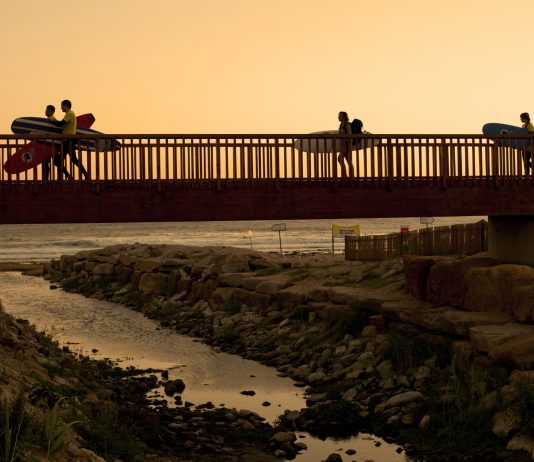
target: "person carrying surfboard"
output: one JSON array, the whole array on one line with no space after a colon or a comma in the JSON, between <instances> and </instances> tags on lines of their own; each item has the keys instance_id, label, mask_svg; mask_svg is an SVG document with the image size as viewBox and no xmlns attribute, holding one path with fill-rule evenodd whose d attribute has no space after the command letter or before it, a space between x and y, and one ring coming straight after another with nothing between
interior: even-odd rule
<instances>
[{"instance_id":1,"label":"person carrying surfboard","mask_svg":"<svg viewBox=\"0 0 534 462\"><path fill-rule=\"evenodd\" d=\"M42 171L43 179L49 179L51 166L52 162L52 158L42 163ZM55 111L55 107L52 105L47 105L45 109L45 116L52 122L57 121L57 120L54 115ZM55 162L55 155L54 157L54 164ZM59 171L58 174L59 176Z\"/></svg>"},{"instance_id":2,"label":"person carrying surfboard","mask_svg":"<svg viewBox=\"0 0 534 462\"><path fill-rule=\"evenodd\" d=\"M76 135L76 116L72 109L72 104L70 100L63 100L61 103L61 108L65 115L61 121L51 121L53 124L62 128L62 133L66 135ZM67 139L62 142L62 148L63 158L66 159L66 155L69 154L71 158L72 163L77 166L85 180L88 177L87 172L82 163L78 161L75 151L74 140L70 139ZM68 174L67 178L73 177L69 174Z\"/></svg>"},{"instance_id":3,"label":"person carrying surfboard","mask_svg":"<svg viewBox=\"0 0 534 462\"><path fill-rule=\"evenodd\" d=\"M345 166L345 159L348 165L349 171L349 175L351 178L354 177L354 168L352 164L352 152L350 142L342 141L341 146L340 152L338 156L338 161L341 167L341 172L342 178L347 178L347 172ZM339 130L339 134L352 134L352 129L347 112L340 111L338 115L338 119L340 123Z\"/></svg>"}]
</instances>

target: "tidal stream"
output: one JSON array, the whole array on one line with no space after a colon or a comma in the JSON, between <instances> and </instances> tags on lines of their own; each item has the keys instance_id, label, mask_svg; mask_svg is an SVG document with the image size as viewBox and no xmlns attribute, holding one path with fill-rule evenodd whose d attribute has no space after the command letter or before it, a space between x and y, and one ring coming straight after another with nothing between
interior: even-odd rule
<instances>
[{"instance_id":1,"label":"tidal stream","mask_svg":"<svg viewBox=\"0 0 534 462\"><path fill-rule=\"evenodd\" d=\"M303 390L294 386L293 379L278 376L278 372L273 368L232 355L217 351L193 338L177 334L173 330L160 328L157 323L130 309L118 304L86 298L80 295L50 289L50 284L43 279L23 276L13 272L0 272L0 299L6 311L17 318L26 318L39 329L53 335L62 345L68 345L71 350L97 359L108 358L125 368L129 366L145 369L151 368L169 370L169 379L182 379L186 385L182 398L183 402L189 401L196 405L211 402L216 406L252 410L272 423L285 410L299 410L306 406ZM305 433L298 433L299 440L309 447L297 456L296 462L318 462L335 452L340 454L344 461L405 462L409 460L405 455L396 452L399 446L386 443L380 438L365 434L342 440L328 439L324 441ZM241 395L244 390L254 390L255 396ZM356 450L356 454L350 456L344 453L350 449Z\"/></svg>"}]
</instances>

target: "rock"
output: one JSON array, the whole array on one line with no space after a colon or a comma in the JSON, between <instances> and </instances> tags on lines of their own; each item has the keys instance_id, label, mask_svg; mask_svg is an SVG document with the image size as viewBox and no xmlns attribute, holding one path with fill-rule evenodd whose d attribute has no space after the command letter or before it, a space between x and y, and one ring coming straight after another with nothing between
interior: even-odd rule
<instances>
[{"instance_id":1,"label":"rock","mask_svg":"<svg viewBox=\"0 0 534 462\"><path fill-rule=\"evenodd\" d=\"M343 394L342 399L346 400L347 401L353 401L359 393L357 388L352 388L348 390Z\"/></svg>"},{"instance_id":2,"label":"rock","mask_svg":"<svg viewBox=\"0 0 534 462\"><path fill-rule=\"evenodd\" d=\"M288 319L287 319L283 320L283 321L279 323L278 328L281 329L287 326L290 322L290 320Z\"/></svg>"},{"instance_id":3,"label":"rock","mask_svg":"<svg viewBox=\"0 0 534 462\"><path fill-rule=\"evenodd\" d=\"M405 256L403 259L403 266L405 278L405 286L408 293L415 297L423 300L427 300L427 285L431 267L436 264L437 260L435 257L417 256Z\"/></svg>"},{"instance_id":4,"label":"rock","mask_svg":"<svg viewBox=\"0 0 534 462\"><path fill-rule=\"evenodd\" d=\"M185 383L180 379L175 379L177 380L172 380L165 382L164 386L164 390L165 394L169 396L173 396L174 394L183 392L185 388Z\"/></svg>"},{"instance_id":5,"label":"rock","mask_svg":"<svg viewBox=\"0 0 534 462\"><path fill-rule=\"evenodd\" d=\"M243 419L238 419L236 422L236 426L239 427L244 430L254 430L255 428L253 424L247 420Z\"/></svg>"},{"instance_id":6,"label":"rock","mask_svg":"<svg viewBox=\"0 0 534 462\"><path fill-rule=\"evenodd\" d=\"M420 366L417 370L414 375L414 379L420 381L422 381L428 379L431 375L431 369L427 366Z\"/></svg>"},{"instance_id":7,"label":"rock","mask_svg":"<svg viewBox=\"0 0 534 462\"><path fill-rule=\"evenodd\" d=\"M438 305L445 305L449 304L455 307L463 307L467 289L465 278L467 273L473 268L481 268L499 265L499 261L486 257L474 256L460 260L444 259L431 266L427 284L427 299L432 303Z\"/></svg>"},{"instance_id":8,"label":"rock","mask_svg":"<svg viewBox=\"0 0 534 462\"><path fill-rule=\"evenodd\" d=\"M378 333L378 331L377 327L373 325L368 325L370 326L365 326L363 330L362 329L361 337L364 338L376 337Z\"/></svg>"},{"instance_id":9,"label":"rock","mask_svg":"<svg viewBox=\"0 0 534 462\"><path fill-rule=\"evenodd\" d=\"M430 416L428 415L426 415L422 417L418 425L419 428L421 429L425 429L429 427L430 425Z\"/></svg>"},{"instance_id":10,"label":"rock","mask_svg":"<svg viewBox=\"0 0 534 462\"><path fill-rule=\"evenodd\" d=\"M499 437L504 438L508 436L512 431L516 429L516 426L520 421L518 416L510 410L508 411L502 411L495 414L492 420L492 432Z\"/></svg>"},{"instance_id":11,"label":"rock","mask_svg":"<svg viewBox=\"0 0 534 462\"><path fill-rule=\"evenodd\" d=\"M472 268L466 275L465 281L466 287L466 294L462 307L469 311L481 311L504 312L513 313L513 305L509 302L515 299L515 289L521 286L534 285L534 269L524 265L503 264L486 268Z\"/></svg>"},{"instance_id":12,"label":"rock","mask_svg":"<svg viewBox=\"0 0 534 462\"><path fill-rule=\"evenodd\" d=\"M248 306L252 306L265 308L271 306L271 297L265 294L261 294L244 289L231 287L218 287L213 291L212 297L215 303L220 305L237 303L240 304L245 304Z\"/></svg>"},{"instance_id":13,"label":"rock","mask_svg":"<svg viewBox=\"0 0 534 462\"><path fill-rule=\"evenodd\" d=\"M315 372L310 374L307 379L310 384L320 383L324 381L326 379L326 375L324 372L320 371L319 372Z\"/></svg>"},{"instance_id":14,"label":"rock","mask_svg":"<svg viewBox=\"0 0 534 462\"><path fill-rule=\"evenodd\" d=\"M511 439L508 443L506 448L509 450L514 450L518 451L520 450L528 452L534 459L534 437L524 434L518 434Z\"/></svg>"},{"instance_id":15,"label":"rock","mask_svg":"<svg viewBox=\"0 0 534 462\"><path fill-rule=\"evenodd\" d=\"M222 286L237 287L243 287L243 280L251 277L252 273L227 273L225 274L221 274L218 278L219 282Z\"/></svg>"},{"instance_id":16,"label":"rock","mask_svg":"<svg viewBox=\"0 0 534 462\"><path fill-rule=\"evenodd\" d=\"M151 273L157 271L162 262L158 260L137 260L134 265L135 269L144 273Z\"/></svg>"},{"instance_id":17,"label":"rock","mask_svg":"<svg viewBox=\"0 0 534 462\"><path fill-rule=\"evenodd\" d=\"M367 295L367 290L358 287L336 286L328 288L327 293L328 299L332 302L336 304L343 305L350 305L355 302L359 302L360 299Z\"/></svg>"},{"instance_id":18,"label":"rock","mask_svg":"<svg viewBox=\"0 0 534 462\"><path fill-rule=\"evenodd\" d=\"M240 392L240 394L248 396L253 396L257 393L255 391L251 390L247 390Z\"/></svg>"},{"instance_id":19,"label":"rock","mask_svg":"<svg viewBox=\"0 0 534 462\"><path fill-rule=\"evenodd\" d=\"M295 441L296 440L296 436L294 432L276 432L271 439L271 441L278 443L291 442L291 443Z\"/></svg>"},{"instance_id":20,"label":"rock","mask_svg":"<svg viewBox=\"0 0 534 462\"><path fill-rule=\"evenodd\" d=\"M300 412L296 410L291 410L293 411L286 411L284 415L286 420L293 422L300 418L301 414Z\"/></svg>"},{"instance_id":21,"label":"rock","mask_svg":"<svg viewBox=\"0 0 534 462\"><path fill-rule=\"evenodd\" d=\"M512 363L521 369L531 369L534 365L534 339L532 334L528 333L517 336L490 350L489 353L490 358L499 361L507 361Z\"/></svg>"},{"instance_id":22,"label":"rock","mask_svg":"<svg viewBox=\"0 0 534 462\"><path fill-rule=\"evenodd\" d=\"M390 408L404 405L410 402L418 400L422 400L424 397L422 393L417 391L408 391L403 393L398 394L392 397L386 401L386 408Z\"/></svg>"},{"instance_id":23,"label":"rock","mask_svg":"<svg viewBox=\"0 0 534 462\"><path fill-rule=\"evenodd\" d=\"M256 292L265 294L270 295L275 295L279 292L285 288L285 283L276 281L267 280L259 283L255 288Z\"/></svg>"},{"instance_id":24,"label":"rock","mask_svg":"<svg viewBox=\"0 0 534 462\"><path fill-rule=\"evenodd\" d=\"M324 462L343 462L343 461L342 457L338 454L334 453L331 453Z\"/></svg>"},{"instance_id":25,"label":"rock","mask_svg":"<svg viewBox=\"0 0 534 462\"><path fill-rule=\"evenodd\" d=\"M469 334L471 342L478 351L487 352L516 337L523 334L534 334L534 326L533 326L509 323L502 325L489 325L473 327L469 329Z\"/></svg>"},{"instance_id":26,"label":"rock","mask_svg":"<svg viewBox=\"0 0 534 462\"><path fill-rule=\"evenodd\" d=\"M103 264L98 264L94 267L93 272L94 275L102 275L111 276L113 275L115 271L115 267L113 264L109 263L101 263Z\"/></svg>"},{"instance_id":27,"label":"rock","mask_svg":"<svg viewBox=\"0 0 534 462\"><path fill-rule=\"evenodd\" d=\"M529 284L531 285L516 287L513 291L512 310L515 318L520 322L529 322L534 321L534 307L532 303L534 299L534 284Z\"/></svg>"},{"instance_id":28,"label":"rock","mask_svg":"<svg viewBox=\"0 0 534 462\"><path fill-rule=\"evenodd\" d=\"M147 294L166 295L169 281L169 276L165 274L159 273L144 273L141 277L139 283L139 290Z\"/></svg>"},{"instance_id":29,"label":"rock","mask_svg":"<svg viewBox=\"0 0 534 462\"><path fill-rule=\"evenodd\" d=\"M389 360L385 360L376 366L376 370L382 379L388 379L392 378L394 374L393 369L393 363Z\"/></svg>"},{"instance_id":30,"label":"rock","mask_svg":"<svg viewBox=\"0 0 534 462\"><path fill-rule=\"evenodd\" d=\"M265 269L276 268L277 266L271 262L268 261L263 258L255 257L251 257L248 262L249 266L252 271L261 269Z\"/></svg>"},{"instance_id":31,"label":"rock","mask_svg":"<svg viewBox=\"0 0 534 462\"><path fill-rule=\"evenodd\" d=\"M406 414L402 416L401 421L403 425L409 426L413 425L414 421L414 416L411 414Z\"/></svg>"}]
</instances>

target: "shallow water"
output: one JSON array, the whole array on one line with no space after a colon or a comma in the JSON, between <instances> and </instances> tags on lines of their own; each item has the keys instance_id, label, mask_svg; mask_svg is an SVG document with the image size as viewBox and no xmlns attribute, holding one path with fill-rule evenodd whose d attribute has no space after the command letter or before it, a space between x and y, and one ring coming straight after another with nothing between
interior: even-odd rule
<instances>
[{"instance_id":1,"label":"shallow water","mask_svg":"<svg viewBox=\"0 0 534 462\"><path fill-rule=\"evenodd\" d=\"M288 378L278 377L276 370L258 363L220 352L192 338L180 335L171 330L159 328L156 322L146 318L141 314L118 304L86 298L80 295L50 289L50 284L43 279L22 276L18 273L0 272L0 299L6 311L18 318L26 318L38 328L54 335L61 344L68 344L71 350L91 356L96 359L107 358L120 362L121 367L132 366L143 368L168 369L170 379L180 378L187 384L181 399L198 405L210 401L216 406L224 404L227 408L249 409L273 422L285 409L298 410L306 406L302 389L294 387L294 381ZM395 452L398 446L385 444L380 438L364 434L345 440L320 440L302 432L299 441L308 445L308 450L301 453L295 460L299 462L317 462L325 459L331 452L339 452L345 461L403 462L409 459ZM243 390L253 390L257 393L253 396L240 395ZM358 452L352 456L348 456L343 452L352 448ZM266 400L272 404L267 407L262 405Z\"/></svg>"}]
</instances>

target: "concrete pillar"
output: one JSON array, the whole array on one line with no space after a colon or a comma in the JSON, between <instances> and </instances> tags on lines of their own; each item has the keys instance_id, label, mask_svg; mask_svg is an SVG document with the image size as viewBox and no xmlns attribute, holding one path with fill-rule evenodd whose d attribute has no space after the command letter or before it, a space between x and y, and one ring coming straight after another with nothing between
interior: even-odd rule
<instances>
[{"instance_id":1,"label":"concrete pillar","mask_svg":"<svg viewBox=\"0 0 534 462\"><path fill-rule=\"evenodd\" d=\"M488 216L488 252L490 257L509 263L514 263L534 266L534 216Z\"/></svg>"}]
</instances>

